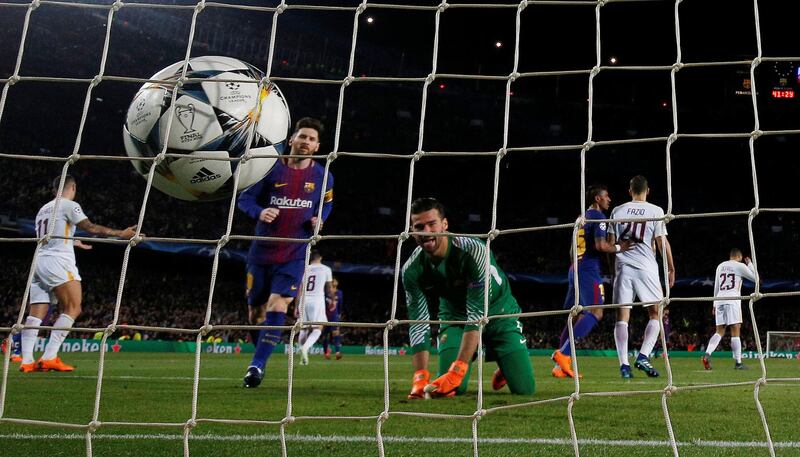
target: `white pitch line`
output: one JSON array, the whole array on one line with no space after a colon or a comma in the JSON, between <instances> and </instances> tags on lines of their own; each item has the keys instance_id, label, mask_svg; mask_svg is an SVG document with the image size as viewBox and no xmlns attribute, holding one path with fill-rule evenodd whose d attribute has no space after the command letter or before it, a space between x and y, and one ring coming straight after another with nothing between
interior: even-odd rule
<instances>
[{"instance_id":1,"label":"white pitch line","mask_svg":"<svg viewBox=\"0 0 800 457\"><path fill-rule=\"evenodd\" d=\"M376 443L376 436L308 435L286 435L287 441L294 442L329 443ZM202 434L190 434L190 441L249 442L280 441L280 436L276 434L236 435ZM595 439L578 439L580 445L630 447L670 447L669 441L649 440L617 440ZM769 445L765 442L693 440L677 442L678 446L689 447L736 448L764 448ZM552 445L572 445L571 439L553 438L478 438L480 444L529 444ZM383 436L383 442L415 444L419 443L444 444L472 443L472 438L444 437L423 437ZM134 434L128 435L95 433L92 439L99 440L153 440L176 441L183 440L183 436L175 434ZM40 440L44 439L63 440L83 440L87 437L83 434L1 434L0 440ZM800 442L773 442L775 448L800 448Z\"/></svg>"}]
</instances>

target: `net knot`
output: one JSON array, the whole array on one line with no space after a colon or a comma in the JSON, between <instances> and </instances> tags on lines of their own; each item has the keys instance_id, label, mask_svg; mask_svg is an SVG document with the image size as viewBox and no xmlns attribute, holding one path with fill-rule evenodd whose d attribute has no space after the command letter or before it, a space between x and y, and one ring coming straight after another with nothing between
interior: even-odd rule
<instances>
[{"instance_id":1,"label":"net knot","mask_svg":"<svg viewBox=\"0 0 800 457\"><path fill-rule=\"evenodd\" d=\"M761 57L757 57L753 59L751 66L751 68L754 68L761 64L762 60Z\"/></svg>"},{"instance_id":2,"label":"net knot","mask_svg":"<svg viewBox=\"0 0 800 457\"><path fill-rule=\"evenodd\" d=\"M32 11L36 9L41 5L40 0L34 0L31 2L30 9Z\"/></svg>"},{"instance_id":3,"label":"net knot","mask_svg":"<svg viewBox=\"0 0 800 457\"><path fill-rule=\"evenodd\" d=\"M575 317L582 313L584 309L583 305L577 304L572 307L570 311L570 316Z\"/></svg>"},{"instance_id":4,"label":"net knot","mask_svg":"<svg viewBox=\"0 0 800 457\"><path fill-rule=\"evenodd\" d=\"M218 247L222 248L224 246L230 241L230 237L228 234L224 234L218 241L217 243Z\"/></svg>"},{"instance_id":5,"label":"net knot","mask_svg":"<svg viewBox=\"0 0 800 457\"><path fill-rule=\"evenodd\" d=\"M166 157L166 153L164 152L162 152L158 154L153 158L153 165L157 165L163 161Z\"/></svg>"},{"instance_id":6,"label":"net knot","mask_svg":"<svg viewBox=\"0 0 800 457\"><path fill-rule=\"evenodd\" d=\"M385 411L383 412L381 412L378 417L378 422L382 423L389 419L389 413Z\"/></svg>"},{"instance_id":7,"label":"net knot","mask_svg":"<svg viewBox=\"0 0 800 457\"><path fill-rule=\"evenodd\" d=\"M582 146L582 149L587 152L592 148L595 146L595 142L591 140L587 140L589 141L584 142Z\"/></svg>"},{"instance_id":8,"label":"net knot","mask_svg":"<svg viewBox=\"0 0 800 457\"><path fill-rule=\"evenodd\" d=\"M660 308L664 308L670 304L671 300L669 297L663 297L659 303Z\"/></svg>"},{"instance_id":9,"label":"net knot","mask_svg":"<svg viewBox=\"0 0 800 457\"><path fill-rule=\"evenodd\" d=\"M487 414L487 410L482 408L477 410L476 411L473 415L473 418L479 420L484 416Z\"/></svg>"},{"instance_id":10,"label":"net knot","mask_svg":"<svg viewBox=\"0 0 800 457\"><path fill-rule=\"evenodd\" d=\"M671 385L664 387L664 395L668 397L670 397L678 391L677 387L672 385Z\"/></svg>"},{"instance_id":11,"label":"net knot","mask_svg":"<svg viewBox=\"0 0 800 457\"><path fill-rule=\"evenodd\" d=\"M95 75L90 83L91 88L92 87L95 87L101 83L103 78L101 75Z\"/></svg>"},{"instance_id":12,"label":"net knot","mask_svg":"<svg viewBox=\"0 0 800 457\"><path fill-rule=\"evenodd\" d=\"M598 0L598 6L602 7L606 5L608 1L609 0Z\"/></svg>"},{"instance_id":13,"label":"net knot","mask_svg":"<svg viewBox=\"0 0 800 457\"><path fill-rule=\"evenodd\" d=\"M281 420L281 424L284 425L291 424L295 422L296 418L293 416L289 416L287 417L286 417Z\"/></svg>"},{"instance_id":14,"label":"net knot","mask_svg":"<svg viewBox=\"0 0 800 457\"><path fill-rule=\"evenodd\" d=\"M509 81L514 82L520 75L520 73L515 71L515 72L510 73L508 77Z\"/></svg>"},{"instance_id":15,"label":"net knot","mask_svg":"<svg viewBox=\"0 0 800 457\"><path fill-rule=\"evenodd\" d=\"M239 164L240 165L241 165L253 158L253 154L249 148L241 157L240 155Z\"/></svg>"},{"instance_id":16,"label":"net knot","mask_svg":"<svg viewBox=\"0 0 800 457\"><path fill-rule=\"evenodd\" d=\"M668 223L675 219L677 217L672 213L670 212L664 216L664 222L667 223Z\"/></svg>"},{"instance_id":17,"label":"net knot","mask_svg":"<svg viewBox=\"0 0 800 457\"><path fill-rule=\"evenodd\" d=\"M201 1L197 3L194 9L197 13L201 12L205 7L205 0L201 0Z\"/></svg>"},{"instance_id":18,"label":"net knot","mask_svg":"<svg viewBox=\"0 0 800 457\"><path fill-rule=\"evenodd\" d=\"M425 154L425 152L421 150L417 150L413 155L413 160L416 161L417 161L422 158Z\"/></svg>"},{"instance_id":19,"label":"net knot","mask_svg":"<svg viewBox=\"0 0 800 457\"><path fill-rule=\"evenodd\" d=\"M13 324L11 328L11 334L14 335L21 332L24 328L24 325L22 324Z\"/></svg>"},{"instance_id":20,"label":"net knot","mask_svg":"<svg viewBox=\"0 0 800 457\"><path fill-rule=\"evenodd\" d=\"M598 75L600 73L601 69L599 66L594 66L590 72L590 77L594 77Z\"/></svg>"},{"instance_id":21,"label":"net knot","mask_svg":"<svg viewBox=\"0 0 800 457\"><path fill-rule=\"evenodd\" d=\"M21 80L20 76L16 75L10 76L7 82L8 85L11 86L15 84Z\"/></svg>"},{"instance_id":22,"label":"net knot","mask_svg":"<svg viewBox=\"0 0 800 457\"><path fill-rule=\"evenodd\" d=\"M338 158L338 153L334 151L330 153L329 153L327 157L328 162L332 162Z\"/></svg>"},{"instance_id":23,"label":"net knot","mask_svg":"<svg viewBox=\"0 0 800 457\"><path fill-rule=\"evenodd\" d=\"M276 11L275 9L276 14L282 14L288 7L289 6L285 4L285 1L282 1L280 5L277 6Z\"/></svg>"},{"instance_id":24,"label":"net knot","mask_svg":"<svg viewBox=\"0 0 800 457\"><path fill-rule=\"evenodd\" d=\"M122 1L118 0L116 0L112 6L112 10L115 12L119 11L124 5L124 4Z\"/></svg>"},{"instance_id":25,"label":"net knot","mask_svg":"<svg viewBox=\"0 0 800 457\"><path fill-rule=\"evenodd\" d=\"M319 243L320 240L321 242L322 236L318 234L317 234L313 236L312 236L309 243L310 243L311 246L314 246Z\"/></svg>"},{"instance_id":26,"label":"net knot","mask_svg":"<svg viewBox=\"0 0 800 457\"><path fill-rule=\"evenodd\" d=\"M356 78L352 76L348 76L346 77L345 77L342 84L345 87L349 86Z\"/></svg>"},{"instance_id":27,"label":"net knot","mask_svg":"<svg viewBox=\"0 0 800 457\"><path fill-rule=\"evenodd\" d=\"M366 10L368 5L367 6L366 0L364 0L356 9L356 15L360 15L361 14Z\"/></svg>"},{"instance_id":28,"label":"net knot","mask_svg":"<svg viewBox=\"0 0 800 457\"><path fill-rule=\"evenodd\" d=\"M759 209L756 207L755 207L750 210L749 215L750 218L753 218L759 214Z\"/></svg>"},{"instance_id":29,"label":"net knot","mask_svg":"<svg viewBox=\"0 0 800 457\"><path fill-rule=\"evenodd\" d=\"M134 247L143 241L143 239L144 239L142 235L135 235L133 238L129 239L129 240L128 244L132 247Z\"/></svg>"},{"instance_id":30,"label":"net knot","mask_svg":"<svg viewBox=\"0 0 800 457\"><path fill-rule=\"evenodd\" d=\"M436 77L435 75L431 73L426 77L425 82L426 84L430 84L434 81Z\"/></svg>"},{"instance_id":31,"label":"net knot","mask_svg":"<svg viewBox=\"0 0 800 457\"><path fill-rule=\"evenodd\" d=\"M201 336L204 336L211 332L213 329L213 325L209 324L206 324L201 327L199 331Z\"/></svg>"},{"instance_id":32,"label":"net knot","mask_svg":"<svg viewBox=\"0 0 800 457\"><path fill-rule=\"evenodd\" d=\"M518 11L521 11L527 8L529 2L527 1L529 0L522 0L519 5L518 7Z\"/></svg>"},{"instance_id":33,"label":"net knot","mask_svg":"<svg viewBox=\"0 0 800 457\"><path fill-rule=\"evenodd\" d=\"M668 145L670 145L677 141L678 137L677 133L674 133L670 134L667 140Z\"/></svg>"},{"instance_id":34,"label":"net knot","mask_svg":"<svg viewBox=\"0 0 800 457\"><path fill-rule=\"evenodd\" d=\"M483 316L478 320L478 324L482 327L484 327L489 324L490 320L489 317L485 316Z\"/></svg>"},{"instance_id":35,"label":"net knot","mask_svg":"<svg viewBox=\"0 0 800 457\"><path fill-rule=\"evenodd\" d=\"M671 66L672 70L672 71L676 72L679 71L684 68L684 64L680 62L676 62Z\"/></svg>"},{"instance_id":36,"label":"net knot","mask_svg":"<svg viewBox=\"0 0 800 457\"><path fill-rule=\"evenodd\" d=\"M196 427L197 425L197 423L195 419L189 419L184 426L184 430L190 430Z\"/></svg>"},{"instance_id":37,"label":"net knot","mask_svg":"<svg viewBox=\"0 0 800 457\"><path fill-rule=\"evenodd\" d=\"M407 231L403 231L398 237L398 241L401 242L402 242L406 241L409 237L410 236L408 232Z\"/></svg>"},{"instance_id":38,"label":"net knot","mask_svg":"<svg viewBox=\"0 0 800 457\"><path fill-rule=\"evenodd\" d=\"M87 431L90 433L94 433L101 426L101 422L99 421L93 420L91 421L90 421L87 427Z\"/></svg>"},{"instance_id":39,"label":"net knot","mask_svg":"<svg viewBox=\"0 0 800 457\"><path fill-rule=\"evenodd\" d=\"M763 298L763 294L760 292L754 292L750 294L751 301L752 299L754 302L759 300L759 299Z\"/></svg>"},{"instance_id":40,"label":"net knot","mask_svg":"<svg viewBox=\"0 0 800 457\"><path fill-rule=\"evenodd\" d=\"M491 241L498 237L501 233L501 231L497 229L494 229L489 232L488 233L487 238L490 242Z\"/></svg>"},{"instance_id":41,"label":"net knot","mask_svg":"<svg viewBox=\"0 0 800 457\"><path fill-rule=\"evenodd\" d=\"M508 149L504 147L502 148L500 148L497 153L497 157L498 159L502 159L504 156L508 154Z\"/></svg>"},{"instance_id":42,"label":"net knot","mask_svg":"<svg viewBox=\"0 0 800 457\"><path fill-rule=\"evenodd\" d=\"M69 165L72 165L79 160L80 160L80 154L76 153L74 153L69 156L68 161L67 161Z\"/></svg>"},{"instance_id":43,"label":"net knot","mask_svg":"<svg viewBox=\"0 0 800 457\"><path fill-rule=\"evenodd\" d=\"M103 332L107 337L112 335L112 334L116 332L117 328L117 326L116 325L112 323L113 324L109 324Z\"/></svg>"},{"instance_id":44,"label":"net knot","mask_svg":"<svg viewBox=\"0 0 800 457\"><path fill-rule=\"evenodd\" d=\"M437 12L442 12L446 10L450 6L447 2L446 0L444 1L442 1L437 7Z\"/></svg>"},{"instance_id":45,"label":"net knot","mask_svg":"<svg viewBox=\"0 0 800 457\"><path fill-rule=\"evenodd\" d=\"M758 129L751 132L750 137L755 140L762 136L764 133L762 130Z\"/></svg>"},{"instance_id":46,"label":"net knot","mask_svg":"<svg viewBox=\"0 0 800 457\"><path fill-rule=\"evenodd\" d=\"M574 403L580 400L580 394L576 392L575 392L571 394L568 401L570 403Z\"/></svg>"},{"instance_id":47,"label":"net knot","mask_svg":"<svg viewBox=\"0 0 800 457\"><path fill-rule=\"evenodd\" d=\"M399 320L395 319L389 319L391 320L387 321L387 328L388 330L392 330L393 328L399 324Z\"/></svg>"},{"instance_id":48,"label":"net knot","mask_svg":"<svg viewBox=\"0 0 800 457\"><path fill-rule=\"evenodd\" d=\"M760 377L755 383L755 388L759 388L767 384L767 380L763 377Z\"/></svg>"}]
</instances>

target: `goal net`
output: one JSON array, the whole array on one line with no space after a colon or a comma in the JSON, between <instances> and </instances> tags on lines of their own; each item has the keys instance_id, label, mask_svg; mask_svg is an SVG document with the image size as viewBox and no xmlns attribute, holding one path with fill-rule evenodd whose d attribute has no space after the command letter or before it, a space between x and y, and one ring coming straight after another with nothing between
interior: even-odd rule
<instances>
[{"instance_id":1,"label":"goal net","mask_svg":"<svg viewBox=\"0 0 800 457\"><path fill-rule=\"evenodd\" d=\"M434 319L407 320L400 274L415 233L408 227L413 198L434 195L455 209L447 236L468 235L481 239L506 270L563 275L570 260L577 262L577 233L585 222L586 190L593 182L609 181L620 204L630 177L645 173L663 210L679 269L706 278L709 271L699 257L720 261L736 243L747 251L761 280L761 260L789 263L781 249L800 212L794 199L782 199L782 183L796 179L796 166L781 158L797 145L797 106L793 104L800 56L780 8L757 1L715 6L725 15L699 1L527 1L503 3L451 2L236 2L0 1L3 46L0 79L0 160L15 171L7 184L14 211L46 202L47 195L34 193L29 181L65 177L76 170L110 186L93 188L95 194L108 194L100 221L114 226L130 216L147 235L128 240L75 238L123 248L110 322L71 330L101 334L92 398L68 409L81 411L34 418L23 408L9 408L27 387L6 352L0 384L0 423L11 432L0 439L17 447L20 433L43 429L79 433L88 457L114 430L167 430L177 436L187 457L211 430L224 430L221 440L231 447L250 439L233 430L254 426L259 439L279 443L281 455L318 452L321 443L364 443L380 456L438 452L442 443L467 446L473 455L495 455L499 445L545 453L568 450L578 456L595 454L599 446L621 456L634 446L661 447L678 456L685 446L761 447L765 453L800 446L770 408L785 413L783 406L763 401L772 381L797 386L797 375L771 376L759 329L769 302L796 300L800 290L765 290L758 280L743 300L758 360L746 378L714 377L712 382L692 379L699 366L681 372L664 333L664 312L711 306L714 294L687 283L679 294L669 287L665 251L658 253L665 296L660 302L602 304L609 322L619 306L631 305L634 316L657 305L664 353L662 377L629 385L618 380L614 361L604 365L617 379L594 385L582 354L573 356L573 369L586 377L555 385L540 365L536 370L537 392L533 397L495 397L484 385L491 376L480 341L468 399L406 402L412 372L409 360L390 356L389 347L412 326L448 323ZM200 404L243 404L243 390L208 391L213 400L203 403L204 374L216 361L204 358L202 342L220 332L260 329L241 323L214 323L221 297L221 268L231 247L244 248L253 240L251 223L236 215L236 196L219 205L172 201L152 189L157 164L181 156L164 148L155 158L131 158L122 153L121 122L135 89L168 64L214 53L252 62L283 91L295 118L318 112L331 130L325 153L314 158L337 176L336 222L315 226L312 238L280 240L306 244L306 264L314 246L327 247L345 262L393 263L391 289L382 296L375 320L361 319L356 312L337 326L379 332L382 348L377 397L356 403L337 402L336 393L302 383L291 349L281 370L286 376L256 402L280 402L282 413L241 418L235 409L200 409ZM121 420L118 409L136 410L136 398L105 402L109 349L120 333L130 330L173 334L197 343L179 420L150 420L147 415L178 406L176 402ZM212 253L207 293L202 293L201 326L148 321L128 308L130 278L147 275L134 265L139 243L158 245L196 243ZM709 392L748 392L747 442L705 438L703 425L686 424L686 413ZM573 319L584 307L544 306L534 294L516 293L524 312L490 317L487 287L483 319L461 323L484 327L498 317L517 317L530 332L566 325L574 348ZM23 330L33 272L43 242L65 238L51 229L44 234L0 237L1 246L30 247L25 281L10 290L22 297L0 329L8 338ZM624 440L606 421L639 421L638 416L657 415L658 432ZM787 333L767 332L767 352L798 341ZM614 416L618 404L644 397L654 401L637 403L632 417ZM340 374L345 390L358 389L358 366ZM301 312L296 324L281 326L291 346L305 323ZM33 386L44 395L55 395L67 379ZM146 182L130 183L133 160L148 171ZM424 436L405 436L395 424L430 431ZM120 434L142 445L155 435ZM369 424L369 436L350 436L359 424ZM276 156L249 152L233 162ZM48 439L29 446L48 452ZM559 335L541 330L543 341ZM242 167L235 168L234 189Z\"/></svg>"}]
</instances>

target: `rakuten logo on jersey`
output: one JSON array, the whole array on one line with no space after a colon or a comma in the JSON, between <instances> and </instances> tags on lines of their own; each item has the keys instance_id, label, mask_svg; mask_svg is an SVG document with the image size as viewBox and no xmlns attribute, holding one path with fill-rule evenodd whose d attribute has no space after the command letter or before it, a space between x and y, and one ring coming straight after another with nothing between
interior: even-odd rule
<instances>
[{"instance_id":1,"label":"rakuten logo on jersey","mask_svg":"<svg viewBox=\"0 0 800 457\"><path fill-rule=\"evenodd\" d=\"M312 208L312 200L304 200L299 198L295 198L281 197L272 196L270 200L270 205L272 205L283 208Z\"/></svg>"}]
</instances>

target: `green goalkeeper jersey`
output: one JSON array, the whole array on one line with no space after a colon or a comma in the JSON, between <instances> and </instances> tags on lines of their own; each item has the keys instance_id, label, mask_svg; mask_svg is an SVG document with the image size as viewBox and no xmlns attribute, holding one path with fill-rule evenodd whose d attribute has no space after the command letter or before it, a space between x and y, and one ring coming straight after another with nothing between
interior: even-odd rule
<instances>
[{"instance_id":1,"label":"green goalkeeper jersey","mask_svg":"<svg viewBox=\"0 0 800 457\"><path fill-rule=\"evenodd\" d=\"M438 320L477 321L484 315L484 309L487 247L483 241L469 237L453 237L448 239L448 247L444 258L439 260L433 259L426 255L420 247L416 248L402 268L402 278L410 320L431 320L430 304L438 304ZM489 251L489 316L516 313L520 312L520 307L513 296L505 273L499 268L493 255ZM430 324L411 324L409 331L412 353L430 350ZM465 331L478 329L478 325L465 325Z\"/></svg>"}]
</instances>

